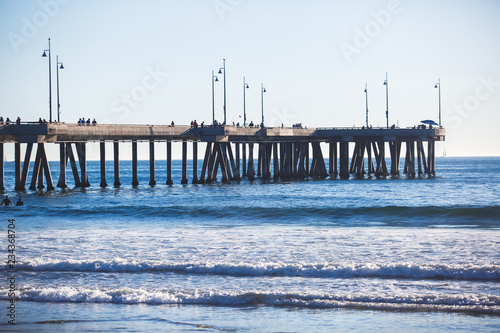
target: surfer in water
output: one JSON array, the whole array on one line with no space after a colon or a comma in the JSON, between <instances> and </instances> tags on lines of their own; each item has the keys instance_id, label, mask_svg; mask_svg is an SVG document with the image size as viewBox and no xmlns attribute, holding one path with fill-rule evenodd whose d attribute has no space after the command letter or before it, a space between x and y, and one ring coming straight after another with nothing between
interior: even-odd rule
<instances>
[{"instance_id":1,"label":"surfer in water","mask_svg":"<svg viewBox=\"0 0 500 333\"><path fill-rule=\"evenodd\" d=\"M2 206L6 205L4 206L8 206L12 205L12 203L10 199L9 200L8 196L5 196L5 198L1 203L0 205Z\"/></svg>"}]
</instances>

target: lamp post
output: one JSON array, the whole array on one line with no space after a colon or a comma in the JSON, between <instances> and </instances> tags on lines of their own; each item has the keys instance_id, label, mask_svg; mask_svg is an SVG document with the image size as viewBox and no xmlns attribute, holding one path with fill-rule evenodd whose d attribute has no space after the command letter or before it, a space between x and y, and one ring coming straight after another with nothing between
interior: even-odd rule
<instances>
[{"instance_id":1,"label":"lamp post","mask_svg":"<svg viewBox=\"0 0 500 333\"><path fill-rule=\"evenodd\" d=\"M261 83L261 105L262 117L262 121L261 125L263 128L264 124L264 115L263 98L263 93L267 91L266 90L263 85L263 83Z\"/></svg>"},{"instance_id":2,"label":"lamp post","mask_svg":"<svg viewBox=\"0 0 500 333\"><path fill-rule=\"evenodd\" d=\"M44 52L42 55L42 57L47 57L46 52L48 52L49 68L49 122L52 123L52 112L51 93L51 62L50 43L50 38L48 38L48 43L49 45L48 49L44 50Z\"/></svg>"},{"instance_id":3,"label":"lamp post","mask_svg":"<svg viewBox=\"0 0 500 333\"><path fill-rule=\"evenodd\" d=\"M368 128L369 125L367 124L369 123L368 118L368 96L367 83L365 83L365 88L364 92L366 97L366 127Z\"/></svg>"},{"instance_id":4,"label":"lamp post","mask_svg":"<svg viewBox=\"0 0 500 333\"><path fill-rule=\"evenodd\" d=\"M439 98L439 127L441 128L442 125L441 120L441 99L440 82L440 78L438 78L438 83L436 83L434 88L438 88Z\"/></svg>"},{"instance_id":5,"label":"lamp post","mask_svg":"<svg viewBox=\"0 0 500 333\"><path fill-rule=\"evenodd\" d=\"M64 69L63 63L58 61L58 57L56 54L56 62L57 84L57 121L60 122L60 109L59 92L59 69Z\"/></svg>"},{"instance_id":6,"label":"lamp post","mask_svg":"<svg viewBox=\"0 0 500 333\"><path fill-rule=\"evenodd\" d=\"M216 75L214 75L214 71L212 69L212 125L214 125L215 121L215 110L214 93L214 82L218 82L218 79Z\"/></svg>"},{"instance_id":7,"label":"lamp post","mask_svg":"<svg viewBox=\"0 0 500 333\"><path fill-rule=\"evenodd\" d=\"M224 74L223 79L224 77L224 104L223 108L224 114L224 125L226 125L226 72L225 63L225 59L223 59L223 67L220 68L218 74ZM223 69L223 73L222 71Z\"/></svg>"},{"instance_id":8,"label":"lamp post","mask_svg":"<svg viewBox=\"0 0 500 333\"><path fill-rule=\"evenodd\" d=\"M386 81L385 79L384 84L386 87L386 114L387 124L387 128L389 128L389 119L388 102L388 76L386 72Z\"/></svg>"},{"instance_id":9,"label":"lamp post","mask_svg":"<svg viewBox=\"0 0 500 333\"><path fill-rule=\"evenodd\" d=\"M247 83L245 81L245 77L243 77L243 106L244 116L243 121L244 119L243 126L244 127L246 127L246 101L245 97L246 93L246 89L250 88L249 87Z\"/></svg>"}]
</instances>

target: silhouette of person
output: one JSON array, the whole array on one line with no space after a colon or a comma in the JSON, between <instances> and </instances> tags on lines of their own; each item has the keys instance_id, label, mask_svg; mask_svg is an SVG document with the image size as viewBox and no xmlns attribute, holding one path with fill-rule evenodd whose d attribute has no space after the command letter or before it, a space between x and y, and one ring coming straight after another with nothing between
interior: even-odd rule
<instances>
[{"instance_id":1,"label":"silhouette of person","mask_svg":"<svg viewBox=\"0 0 500 333\"><path fill-rule=\"evenodd\" d=\"M19 199L16 204L16 206L24 206L24 202L23 202L21 197L19 197Z\"/></svg>"},{"instance_id":2,"label":"silhouette of person","mask_svg":"<svg viewBox=\"0 0 500 333\"><path fill-rule=\"evenodd\" d=\"M5 205L6 206L12 205L12 203L10 199L9 200L8 196L5 196L5 198L1 203L0 205L3 206Z\"/></svg>"}]
</instances>

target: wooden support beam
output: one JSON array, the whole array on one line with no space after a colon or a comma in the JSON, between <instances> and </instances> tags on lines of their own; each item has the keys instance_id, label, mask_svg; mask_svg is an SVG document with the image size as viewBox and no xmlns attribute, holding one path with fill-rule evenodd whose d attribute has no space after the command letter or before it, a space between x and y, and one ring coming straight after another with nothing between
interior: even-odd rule
<instances>
[{"instance_id":1,"label":"wooden support beam","mask_svg":"<svg viewBox=\"0 0 500 333\"><path fill-rule=\"evenodd\" d=\"M117 187L121 186L119 170L119 143L118 141L114 141L113 143L114 159L114 186Z\"/></svg>"},{"instance_id":2,"label":"wooden support beam","mask_svg":"<svg viewBox=\"0 0 500 333\"><path fill-rule=\"evenodd\" d=\"M136 140L132 140L132 186L137 186L139 185L138 178L138 159L137 142Z\"/></svg>"},{"instance_id":3,"label":"wooden support beam","mask_svg":"<svg viewBox=\"0 0 500 333\"><path fill-rule=\"evenodd\" d=\"M207 183L212 183L216 181L217 181L217 175L220 162L220 157L218 152L218 148L216 146L217 142L214 142L213 145L208 166L208 172Z\"/></svg>"},{"instance_id":4,"label":"wooden support beam","mask_svg":"<svg viewBox=\"0 0 500 333\"><path fill-rule=\"evenodd\" d=\"M215 143L215 147L217 151L219 158L220 168L221 166L222 180L221 178L222 183L229 184L230 182L231 176L229 168L229 161L228 161L226 149L227 149L226 143Z\"/></svg>"},{"instance_id":5,"label":"wooden support beam","mask_svg":"<svg viewBox=\"0 0 500 333\"><path fill-rule=\"evenodd\" d=\"M419 161L419 175L421 175L424 173L429 174L429 170L427 161L424 150L423 143L422 141L417 141L417 153ZM423 170L422 168L423 165ZM422 163L422 167L421 165Z\"/></svg>"},{"instance_id":6,"label":"wooden support beam","mask_svg":"<svg viewBox=\"0 0 500 333\"><path fill-rule=\"evenodd\" d=\"M273 143L273 177L274 179L278 179L280 176L280 165L278 156L278 143L274 142L276 143Z\"/></svg>"},{"instance_id":7,"label":"wooden support beam","mask_svg":"<svg viewBox=\"0 0 500 333\"><path fill-rule=\"evenodd\" d=\"M173 184L172 175L172 148L171 141L167 141L166 144L166 151L167 157L166 155L167 172L167 176L166 185L171 185Z\"/></svg>"},{"instance_id":8,"label":"wooden support beam","mask_svg":"<svg viewBox=\"0 0 500 333\"><path fill-rule=\"evenodd\" d=\"M29 189L35 191L36 191L37 187L37 181L39 176L41 163L41 151L38 146L37 150L34 163L32 175L32 179L31 184Z\"/></svg>"},{"instance_id":9,"label":"wooden support beam","mask_svg":"<svg viewBox=\"0 0 500 333\"><path fill-rule=\"evenodd\" d=\"M294 146L292 142L288 142L287 145L287 168L288 178L294 178L294 171L293 167L294 161Z\"/></svg>"},{"instance_id":10,"label":"wooden support beam","mask_svg":"<svg viewBox=\"0 0 500 333\"><path fill-rule=\"evenodd\" d=\"M52 179L49 166L44 147L44 143L38 143L37 151L35 161L30 189L31 190L37 190L37 180L38 182L38 189L44 189L43 179L44 174L46 179L47 185L47 190L49 191L54 190Z\"/></svg>"},{"instance_id":11,"label":"wooden support beam","mask_svg":"<svg viewBox=\"0 0 500 333\"><path fill-rule=\"evenodd\" d=\"M307 141L304 146L305 149L304 150L305 157L306 175L310 174L309 173L309 165L310 167L309 160L309 144Z\"/></svg>"},{"instance_id":12,"label":"wooden support beam","mask_svg":"<svg viewBox=\"0 0 500 333\"><path fill-rule=\"evenodd\" d=\"M374 173L376 177L380 177L383 175L382 168L382 164L381 160L382 158L377 147L378 144L379 146L379 143L375 141L374 141L370 144L372 144L373 151L375 158L376 167L374 171ZM383 146L383 141L382 144Z\"/></svg>"},{"instance_id":13,"label":"wooden support beam","mask_svg":"<svg viewBox=\"0 0 500 333\"><path fill-rule=\"evenodd\" d=\"M216 161L217 155L216 149L211 145L215 145L215 143L213 143L209 142L208 144L207 142L207 152L209 153L208 158L206 153L205 155L205 160L207 160L207 174L206 183L211 183L217 179L213 178L217 176L214 175L214 169ZM215 173L216 175L216 170Z\"/></svg>"},{"instance_id":14,"label":"wooden support beam","mask_svg":"<svg viewBox=\"0 0 500 333\"><path fill-rule=\"evenodd\" d=\"M15 162L14 166L15 170L15 190L20 190L21 174L21 147L20 143L16 142L14 145L15 151Z\"/></svg>"},{"instance_id":15,"label":"wooden support beam","mask_svg":"<svg viewBox=\"0 0 500 333\"><path fill-rule=\"evenodd\" d=\"M26 189L26 185L27 181L29 168L31 156L32 153L33 143L28 143L26 149L25 156L21 178L20 187L23 192Z\"/></svg>"},{"instance_id":16,"label":"wooden support beam","mask_svg":"<svg viewBox=\"0 0 500 333\"><path fill-rule=\"evenodd\" d=\"M389 142L391 155L391 175L394 176L399 176L400 172L399 173L400 156L401 146L401 142L397 141L393 141L395 142Z\"/></svg>"},{"instance_id":17,"label":"wooden support beam","mask_svg":"<svg viewBox=\"0 0 500 333\"><path fill-rule=\"evenodd\" d=\"M240 144L241 143L237 142L235 144L235 154L236 168L234 171L234 177L236 181L240 181L241 179L241 173L240 151Z\"/></svg>"},{"instance_id":18,"label":"wooden support beam","mask_svg":"<svg viewBox=\"0 0 500 333\"><path fill-rule=\"evenodd\" d=\"M193 142L193 158L192 162L193 176L192 184L197 184L199 183L198 178L198 143L195 139Z\"/></svg>"},{"instance_id":19,"label":"wooden support beam","mask_svg":"<svg viewBox=\"0 0 500 333\"><path fill-rule=\"evenodd\" d=\"M410 177L414 178L415 176L415 143L414 141L410 141L406 144L408 144L410 149L409 150L410 159L409 164L409 168L408 172Z\"/></svg>"},{"instance_id":20,"label":"wooden support beam","mask_svg":"<svg viewBox=\"0 0 500 333\"><path fill-rule=\"evenodd\" d=\"M433 140L429 140L428 143L428 153L427 151L428 157L428 175L430 176L434 176L435 174L435 143Z\"/></svg>"},{"instance_id":21,"label":"wooden support beam","mask_svg":"<svg viewBox=\"0 0 500 333\"><path fill-rule=\"evenodd\" d=\"M358 147L359 151L358 152L358 156L356 168L356 175L359 179L360 178L364 177L365 172L364 163L364 157L365 153L366 141L360 141Z\"/></svg>"},{"instance_id":22,"label":"wooden support beam","mask_svg":"<svg viewBox=\"0 0 500 333\"><path fill-rule=\"evenodd\" d=\"M58 182L57 187L61 188L65 188L67 187L66 178L67 156L66 158L66 145L64 142L60 142L62 143L59 143L60 149L60 169L59 178Z\"/></svg>"},{"instance_id":23,"label":"wooden support beam","mask_svg":"<svg viewBox=\"0 0 500 333\"><path fill-rule=\"evenodd\" d=\"M154 140L150 140L149 143L149 154L150 174L150 179L149 184L150 186L154 186L156 185L155 172L155 144Z\"/></svg>"},{"instance_id":24,"label":"wooden support beam","mask_svg":"<svg viewBox=\"0 0 500 333\"><path fill-rule=\"evenodd\" d=\"M340 141L340 178L343 179L348 179L349 177L349 142L342 141L341 143Z\"/></svg>"},{"instance_id":25,"label":"wooden support beam","mask_svg":"<svg viewBox=\"0 0 500 333\"><path fill-rule=\"evenodd\" d=\"M254 147L254 143L249 143L248 167L247 174L249 180L251 181L255 180L255 175L254 162L253 155Z\"/></svg>"},{"instance_id":26,"label":"wooden support beam","mask_svg":"<svg viewBox=\"0 0 500 333\"><path fill-rule=\"evenodd\" d=\"M187 142L188 141L184 140L182 142L182 175L181 184L188 184L187 173Z\"/></svg>"},{"instance_id":27,"label":"wooden support beam","mask_svg":"<svg viewBox=\"0 0 500 333\"><path fill-rule=\"evenodd\" d=\"M47 185L47 190L50 191L54 190L53 182L52 179L49 165L48 161L44 147L44 143L40 143L41 147L40 145L42 152L41 156L42 158L41 164L42 162L42 168L44 172Z\"/></svg>"},{"instance_id":28,"label":"wooden support beam","mask_svg":"<svg viewBox=\"0 0 500 333\"><path fill-rule=\"evenodd\" d=\"M334 142L329 142L329 174L331 178L333 176L334 160L334 156L333 158L334 152L333 153L334 147Z\"/></svg>"},{"instance_id":29,"label":"wooden support beam","mask_svg":"<svg viewBox=\"0 0 500 333\"><path fill-rule=\"evenodd\" d=\"M273 144L271 143L267 143L266 146L266 166L267 178L270 178L271 176L271 166L272 154Z\"/></svg>"},{"instance_id":30,"label":"wooden support beam","mask_svg":"<svg viewBox=\"0 0 500 333\"><path fill-rule=\"evenodd\" d=\"M420 140L416 142L417 150L417 157L418 171L418 175L421 176L423 174L422 169L422 163L421 146L421 142Z\"/></svg>"},{"instance_id":31,"label":"wooden support beam","mask_svg":"<svg viewBox=\"0 0 500 333\"><path fill-rule=\"evenodd\" d=\"M359 149L359 142L356 142L355 145L353 152L353 157L352 155L349 171L350 174L354 174L356 171L356 167L358 159Z\"/></svg>"},{"instance_id":32,"label":"wooden support beam","mask_svg":"<svg viewBox=\"0 0 500 333\"><path fill-rule=\"evenodd\" d=\"M262 141L259 145L259 154L261 158L260 160L261 168L261 178L264 179L268 179L269 177L268 171L267 169L268 165L267 160L267 143L262 143Z\"/></svg>"},{"instance_id":33,"label":"wooden support beam","mask_svg":"<svg viewBox=\"0 0 500 333\"><path fill-rule=\"evenodd\" d=\"M199 184L205 184L206 182L205 175L207 171L208 162L209 162L211 155L211 150L212 144L211 142L207 142L204 159L203 161L202 168L199 180L198 181Z\"/></svg>"},{"instance_id":34,"label":"wooden support beam","mask_svg":"<svg viewBox=\"0 0 500 333\"><path fill-rule=\"evenodd\" d=\"M333 142L333 176L335 179L338 175L338 144L337 142Z\"/></svg>"},{"instance_id":35,"label":"wooden support beam","mask_svg":"<svg viewBox=\"0 0 500 333\"><path fill-rule=\"evenodd\" d=\"M315 142L311 143L312 149L312 154L313 152L311 166L309 176L311 176L313 178L317 178L318 176L317 163L318 165L317 156L316 148L314 143Z\"/></svg>"},{"instance_id":36,"label":"wooden support beam","mask_svg":"<svg viewBox=\"0 0 500 333\"><path fill-rule=\"evenodd\" d=\"M257 176L260 177L261 177L262 173L262 163L263 147L263 143L259 143L258 146L258 155L257 172Z\"/></svg>"},{"instance_id":37,"label":"wooden support beam","mask_svg":"<svg viewBox=\"0 0 500 333\"><path fill-rule=\"evenodd\" d=\"M375 173L375 171L372 154L372 142L368 141L366 143L366 147L368 159L367 164L368 162L368 176L370 176Z\"/></svg>"},{"instance_id":38,"label":"wooden support beam","mask_svg":"<svg viewBox=\"0 0 500 333\"><path fill-rule=\"evenodd\" d=\"M40 190L43 190L45 186L44 187L44 183L43 178L44 174L43 164L42 161L39 169L38 178L38 184L37 188Z\"/></svg>"},{"instance_id":39,"label":"wooden support beam","mask_svg":"<svg viewBox=\"0 0 500 333\"><path fill-rule=\"evenodd\" d=\"M74 179L75 187L81 187L82 185L80 179L80 175L79 175L77 167L76 162L71 144L72 143L66 143L66 162L69 158L70 161L72 172Z\"/></svg>"},{"instance_id":40,"label":"wooden support beam","mask_svg":"<svg viewBox=\"0 0 500 333\"><path fill-rule=\"evenodd\" d=\"M280 178L282 179L286 179L285 161L286 159L286 149L285 142L280 142L279 145L280 146L279 151L280 149L279 154L280 158L279 160Z\"/></svg>"},{"instance_id":41,"label":"wooden support beam","mask_svg":"<svg viewBox=\"0 0 500 333\"><path fill-rule=\"evenodd\" d=\"M77 151L78 158L80 166L81 178L81 186L84 187L89 187L90 185L88 179L86 164L86 142L81 142L79 143L75 143Z\"/></svg>"},{"instance_id":42,"label":"wooden support beam","mask_svg":"<svg viewBox=\"0 0 500 333\"><path fill-rule=\"evenodd\" d=\"M297 176L299 179L303 179L307 177L305 170L305 144L304 142L300 142L299 145L299 156L298 165Z\"/></svg>"},{"instance_id":43,"label":"wooden support beam","mask_svg":"<svg viewBox=\"0 0 500 333\"><path fill-rule=\"evenodd\" d=\"M247 156L246 151L246 143L243 142L242 145L242 165L243 171L242 175L243 177L247 177L247 165L246 160Z\"/></svg>"},{"instance_id":44,"label":"wooden support beam","mask_svg":"<svg viewBox=\"0 0 500 333\"><path fill-rule=\"evenodd\" d=\"M292 170L293 177L296 178L298 177L298 165L300 157L300 152L299 143L297 142L293 142L292 145L292 153L293 157L292 159L293 163Z\"/></svg>"},{"instance_id":45,"label":"wooden support beam","mask_svg":"<svg viewBox=\"0 0 500 333\"><path fill-rule=\"evenodd\" d=\"M224 152L227 157L229 158L228 162L228 166L230 166L230 168L228 168L228 172L230 177L230 180L235 180L237 171L236 170L236 165L232 151L232 148L230 143L229 142L224 144L225 148Z\"/></svg>"},{"instance_id":46,"label":"wooden support beam","mask_svg":"<svg viewBox=\"0 0 500 333\"><path fill-rule=\"evenodd\" d=\"M5 158L4 153L4 143L2 142L0 142L0 191L5 191L5 183L4 178L5 171L4 158Z\"/></svg>"},{"instance_id":47,"label":"wooden support beam","mask_svg":"<svg viewBox=\"0 0 500 333\"><path fill-rule=\"evenodd\" d=\"M325 164L320 144L320 142L312 142L311 144L313 148L313 158L315 161L315 169L314 176L318 177L319 178L326 178L328 175Z\"/></svg>"},{"instance_id":48,"label":"wooden support beam","mask_svg":"<svg viewBox=\"0 0 500 333\"><path fill-rule=\"evenodd\" d=\"M100 144L100 169L101 177L100 186L103 187L107 187L106 174L106 165L105 146L105 141L101 141Z\"/></svg>"}]
</instances>

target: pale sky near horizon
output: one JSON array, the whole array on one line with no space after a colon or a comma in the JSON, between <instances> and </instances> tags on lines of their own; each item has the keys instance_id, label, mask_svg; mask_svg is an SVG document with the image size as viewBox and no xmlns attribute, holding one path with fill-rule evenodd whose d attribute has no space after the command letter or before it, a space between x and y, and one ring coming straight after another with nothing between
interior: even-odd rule
<instances>
[{"instance_id":1,"label":"pale sky near horizon","mask_svg":"<svg viewBox=\"0 0 500 333\"><path fill-rule=\"evenodd\" d=\"M403 127L412 126L424 119L438 120L438 89L433 88L439 77L442 85L442 120L447 132L446 142L438 144L438 156L444 148L449 156L500 156L500 1L488 0L430 1L426 0L374 1L279 1L237 0L169 1L22 0L18 1L0 0L0 115L15 120L18 115L25 121L48 117L48 59L41 56L51 37L53 119L57 119L56 84L56 54L65 68L59 71L60 87L61 121L76 122L80 117L93 118L102 123L139 124L187 124L192 120L212 122L211 70L218 71L225 57L227 73L227 122L243 122L243 75L250 86L246 91L247 119L259 123L261 110L260 86L262 81L267 91L264 96L264 110L267 126L289 125L300 122L309 127L339 127L362 126L365 122L365 83L368 83L369 123L375 126L385 126L385 73L389 78L389 122ZM223 119L223 82L221 74L215 88L216 119Z\"/></svg>"}]
</instances>

